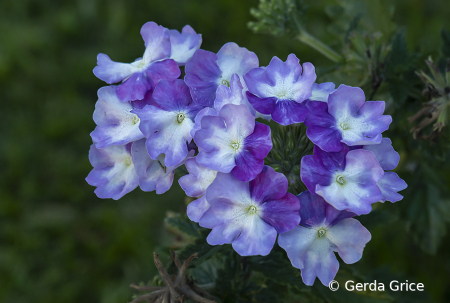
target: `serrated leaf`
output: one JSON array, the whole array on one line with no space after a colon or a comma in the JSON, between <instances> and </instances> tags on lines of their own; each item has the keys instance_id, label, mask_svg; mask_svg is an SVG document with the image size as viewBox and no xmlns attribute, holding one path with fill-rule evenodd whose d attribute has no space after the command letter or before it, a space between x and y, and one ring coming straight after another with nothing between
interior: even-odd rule
<instances>
[{"instance_id":1,"label":"serrated leaf","mask_svg":"<svg viewBox=\"0 0 450 303\"><path fill-rule=\"evenodd\" d=\"M175 214L173 215L165 218L165 222L171 227L175 228L179 231L187 235L191 236L196 237L196 238L200 236L200 230L204 228L199 226L199 224L190 220L186 215L182 214Z\"/></svg>"}]
</instances>

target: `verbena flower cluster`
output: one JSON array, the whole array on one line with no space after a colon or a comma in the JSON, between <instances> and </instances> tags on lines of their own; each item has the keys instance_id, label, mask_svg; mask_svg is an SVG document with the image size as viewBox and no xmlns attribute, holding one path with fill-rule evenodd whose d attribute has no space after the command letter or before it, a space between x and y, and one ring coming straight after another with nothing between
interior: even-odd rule
<instances>
[{"instance_id":1,"label":"verbena flower cluster","mask_svg":"<svg viewBox=\"0 0 450 303\"><path fill-rule=\"evenodd\" d=\"M310 63L301 64L295 54L290 54L285 62L275 56L267 67L260 67L256 54L234 43L226 43L217 54L201 49L202 36L186 25L181 32L167 29L150 21L140 29L146 48L142 57L129 64L114 62L106 54L100 54L93 74L110 85L100 88L93 118L97 126L91 134L93 141L89 155L93 169L85 180L94 187L98 197L118 199L139 186L144 191L166 192L172 186L175 169L184 164L189 173L178 180L187 195L196 199L188 205L187 214L190 219L211 230L207 240L210 245L230 244L240 256L268 255L278 238L278 243L286 252L293 266L300 269L304 283L311 286L317 276L325 286L336 276L339 265L334 252L338 253L345 263L354 263L361 258L364 247L372 235L353 216L370 213L374 202L395 201L403 199L398 191L406 188L406 183L393 172L400 159L390 140L381 136L393 119L384 114L385 103L381 101L367 101L361 88L329 83L316 84L315 67ZM307 136L314 144L314 154L305 156L301 161L301 179L308 190L296 196L288 192L288 181L285 175L264 164L264 160L272 148L271 128L255 118L271 119L281 125L303 123L308 127ZM184 65L184 78L180 69Z\"/></svg>"}]
</instances>

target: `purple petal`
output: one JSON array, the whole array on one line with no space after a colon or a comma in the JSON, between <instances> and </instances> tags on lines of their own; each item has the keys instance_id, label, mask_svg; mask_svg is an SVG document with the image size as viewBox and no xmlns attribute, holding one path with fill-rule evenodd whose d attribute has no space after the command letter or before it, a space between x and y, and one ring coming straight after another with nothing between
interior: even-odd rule
<instances>
[{"instance_id":1,"label":"purple petal","mask_svg":"<svg viewBox=\"0 0 450 303\"><path fill-rule=\"evenodd\" d=\"M254 109L259 112L266 115L270 115L274 110L276 105L277 98L273 97L265 98L260 98L247 91L246 93L248 100Z\"/></svg>"},{"instance_id":2,"label":"purple petal","mask_svg":"<svg viewBox=\"0 0 450 303\"><path fill-rule=\"evenodd\" d=\"M300 269L304 268L304 262L303 258L308 248L312 245L314 241L317 237L317 231L314 229L306 228L302 226L297 227L284 233L280 234L278 238L278 242L279 246L283 248L287 253L289 259L294 267Z\"/></svg>"},{"instance_id":3,"label":"purple petal","mask_svg":"<svg viewBox=\"0 0 450 303\"><path fill-rule=\"evenodd\" d=\"M155 89L153 93L153 98L157 105L164 110L169 111L178 111L187 108L192 101L192 100L188 86L180 79L170 81L168 80L163 80L159 82ZM193 120L195 116L193 116L192 119Z\"/></svg>"},{"instance_id":4,"label":"purple petal","mask_svg":"<svg viewBox=\"0 0 450 303\"><path fill-rule=\"evenodd\" d=\"M315 101L327 102L328 100L329 95L335 91L335 84L331 82L325 82L327 83L323 83L319 84L315 83L312 86L312 96L308 98L310 99L308 100Z\"/></svg>"},{"instance_id":5,"label":"purple petal","mask_svg":"<svg viewBox=\"0 0 450 303\"><path fill-rule=\"evenodd\" d=\"M250 70L259 66L259 61L255 53L248 51L245 47L240 47L235 43L232 42L224 44L217 54L217 63L221 71L221 78L229 82L230 82L232 75L236 73L241 77Z\"/></svg>"},{"instance_id":6,"label":"purple petal","mask_svg":"<svg viewBox=\"0 0 450 303\"><path fill-rule=\"evenodd\" d=\"M264 160L255 158L248 150L244 150L235 156L235 167L231 170L231 174L237 179L241 181L249 181L253 179L260 173L263 168L264 164Z\"/></svg>"},{"instance_id":7,"label":"purple petal","mask_svg":"<svg viewBox=\"0 0 450 303\"><path fill-rule=\"evenodd\" d=\"M202 196L202 197L198 199L191 202L187 207L187 215L191 221L198 222L199 222L204 213L210 208L210 206L206 199L206 196Z\"/></svg>"},{"instance_id":8,"label":"purple petal","mask_svg":"<svg viewBox=\"0 0 450 303\"><path fill-rule=\"evenodd\" d=\"M159 81L164 80L174 80L180 77L181 72L178 66L174 60L168 59L169 60L158 61L153 63L148 66L145 72L153 88L155 88Z\"/></svg>"},{"instance_id":9,"label":"purple petal","mask_svg":"<svg viewBox=\"0 0 450 303\"><path fill-rule=\"evenodd\" d=\"M92 72L96 75L95 76L109 84L117 83L127 78L137 71L138 69L134 66L130 64L116 62L112 61L108 55L100 53L97 57L97 65Z\"/></svg>"},{"instance_id":10,"label":"purple petal","mask_svg":"<svg viewBox=\"0 0 450 303\"><path fill-rule=\"evenodd\" d=\"M243 87L240 80L238 74L233 74L230 81L230 87L223 85L219 85L216 92L216 98L214 102L214 106L217 111L220 111L223 106L227 104L234 104L236 105L245 104L253 116L255 115L255 110L249 102L243 95L242 90L243 92Z\"/></svg>"},{"instance_id":11,"label":"purple petal","mask_svg":"<svg viewBox=\"0 0 450 303\"><path fill-rule=\"evenodd\" d=\"M393 148L391 140L388 138L383 138L380 144L368 145L364 145L363 149L372 151L375 155L381 167L385 170L392 170L396 168L399 162L400 157L398 153Z\"/></svg>"},{"instance_id":12,"label":"purple petal","mask_svg":"<svg viewBox=\"0 0 450 303\"><path fill-rule=\"evenodd\" d=\"M336 91L331 94L328 99L328 113L337 119L348 114L346 113L356 114L361 106L365 103L365 96L363 90L358 87L352 87L344 85L340 85Z\"/></svg>"},{"instance_id":13,"label":"purple petal","mask_svg":"<svg viewBox=\"0 0 450 303\"><path fill-rule=\"evenodd\" d=\"M308 113L308 109L302 104L293 101L287 100L283 100L285 101L280 101L276 104L274 109L271 114L274 121L282 125L288 125L296 123L300 123L304 121Z\"/></svg>"},{"instance_id":14,"label":"purple petal","mask_svg":"<svg viewBox=\"0 0 450 303\"><path fill-rule=\"evenodd\" d=\"M327 231L326 235L330 242L334 244L334 248L345 263L350 264L357 262L361 259L363 250L365 246L371 239L371 233L357 220L352 218L348 218L341 221Z\"/></svg>"},{"instance_id":15,"label":"purple petal","mask_svg":"<svg viewBox=\"0 0 450 303\"><path fill-rule=\"evenodd\" d=\"M250 152L255 158L260 159L264 159L268 154L272 148L271 131L269 126L259 122L255 122L255 127L253 133L246 137L244 141L244 148Z\"/></svg>"},{"instance_id":16,"label":"purple petal","mask_svg":"<svg viewBox=\"0 0 450 303\"><path fill-rule=\"evenodd\" d=\"M186 161L185 165L189 173L188 175L183 176L179 179L179 183L182 188L188 196L193 197L199 197L205 194L207 188L214 180L216 176L217 172L213 170L207 168L201 164L197 163L196 158L191 158Z\"/></svg>"},{"instance_id":17,"label":"purple petal","mask_svg":"<svg viewBox=\"0 0 450 303\"><path fill-rule=\"evenodd\" d=\"M277 233L283 233L293 229L293 228L297 227L300 222L300 218L299 213L300 204L298 200L294 195L290 193L286 193L284 196L276 200L270 200L262 205L263 210L262 211L261 218L268 224L276 229Z\"/></svg>"},{"instance_id":18,"label":"purple petal","mask_svg":"<svg viewBox=\"0 0 450 303\"><path fill-rule=\"evenodd\" d=\"M307 155L302 158L301 163L301 179L302 181L311 193L316 193L316 185L319 184L325 186L330 185L332 181L332 173L325 168L318 156L311 155Z\"/></svg>"},{"instance_id":19,"label":"purple petal","mask_svg":"<svg viewBox=\"0 0 450 303\"><path fill-rule=\"evenodd\" d=\"M269 254L276 240L277 235L277 231L271 226L265 222L257 215L253 215L247 220L246 220L241 233L232 243L233 248L239 255L243 256L260 255L264 256Z\"/></svg>"},{"instance_id":20,"label":"purple petal","mask_svg":"<svg viewBox=\"0 0 450 303\"><path fill-rule=\"evenodd\" d=\"M190 89L194 101L205 106L212 107L215 97L216 90L218 86L217 82L221 74L221 71L217 63L218 56L211 52L199 49L194 54L190 60L186 63L185 70L186 74L185 81Z\"/></svg>"},{"instance_id":21,"label":"purple petal","mask_svg":"<svg viewBox=\"0 0 450 303\"><path fill-rule=\"evenodd\" d=\"M170 42L169 33L168 29L158 25L154 22L146 22L142 27L140 32L145 44L146 49L143 56L144 63L148 63L162 59L167 58L170 56L171 47Z\"/></svg>"},{"instance_id":22,"label":"purple petal","mask_svg":"<svg viewBox=\"0 0 450 303\"><path fill-rule=\"evenodd\" d=\"M182 32L180 33L176 30L170 30L171 54L170 58L173 59L181 66L185 65L187 61L191 58L197 49L199 49L202 42L202 38L201 34L197 34L191 26L187 25L182 29Z\"/></svg>"},{"instance_id":23,"label":"purple petal","mask_svg":"<svg viewBox=\"0 0 450 303\"><path fill-rule=\"evenodd\" d=\"M407 188L406 182L399 177L396 173L392 172L385 172L383 178L376 184L380 189L382 193L382 201L387 201L396 202L401 200L404 197L396 192L403 190Z\"/></svg>"},{"instance_id":24,"label":"purple petal","mask_svg":"<svg viewBox=\"0 0 450 303\"><path fill-rule=\"evenodd\" d=\"M198 113L195 117L195 121L193 129L191 131L191 136L194 138L197 131L201 129L201 121L204 116L218 116L218 112L214 109L210 107L206 107L199 111Z\"/></svg>"},{"instance_id":25,"label":"purple petal","mask_svg":"<svg viewBox=\"0 0 450 303\"><path fill-rule=\"evenodd\" d=\"M152 89L152 86L144 72L136 72L118 86L117 90L117 94L121 101L124 102L135 100L141 100L145 97L146 92Z\"/></svg>"},{"instance_id":26,"label":"purple petal","mask_svg":"<svg viewBox=\"0 0 450 303\"><path fill-rule=\"evenodd\" d=\"M262 204L267 201L270 201L280 199L285 196L288 186L288 182L286 178L282 173L278 173L274 171L274 169L268 166L264 166L261 172L255 179L250 182L250 193L253 201L257 203Z\"/></svg>"}]
</instances>

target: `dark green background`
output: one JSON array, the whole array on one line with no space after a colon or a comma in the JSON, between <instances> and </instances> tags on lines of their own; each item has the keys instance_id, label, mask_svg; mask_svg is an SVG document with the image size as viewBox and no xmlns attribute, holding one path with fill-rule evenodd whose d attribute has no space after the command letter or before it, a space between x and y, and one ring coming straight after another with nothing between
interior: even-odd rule
<instances>
[{"instance_id":1,"label":"dark green background","mask_svg":"<svg viewBox=\"0 0 450 303\"><path fill-rule=\"evenodd\" d=\"M224 43L232 41L257 53L261 65L267 65L273 55L285 59L289 53L295 53L302 62L309 61L319 67L327 67L331 62L307 46L287 37L275 38L270 36L253 34L246 25L252 18L248 10L259 3L255 0L202 1L198 0L132 1L108 0L51 1L1 0L0 8L0 302L127 302L131 297L129 283L150 280L156 272L152 260L152 253L156 245L168 244L173 237L164 229L163 220L167 210L185 212L184 195L176 181L168 193L158 196L154 193L143 193L138 189L118 201L98 199L84 179L91 169L88 159L88 152L91 142L89 134L95 127L92 117L98 88L105 84L92 74L98 52L106 53L115 61L130 62L143 54L144 46L139 31L144 22L153 21L166 27L180 30L187 23L203 36L203 49L217 52ZM449 301L448 276L450 272L448 235L435 256L426 255L416 246L402 224L392 222L370 229L374 239L367 244L362 261L354 265L362 271L386 270L405 279L424 283L434 301ZM395 22L406 28L409 47L434 56L441 47L440 30L449 26L450 7L447 0L396 0ZM334 37L326 30L330 20L324 12L324 7L336 1L305 1L309 6L307 29L325 41Z\"/></svg>"}]
</instances>

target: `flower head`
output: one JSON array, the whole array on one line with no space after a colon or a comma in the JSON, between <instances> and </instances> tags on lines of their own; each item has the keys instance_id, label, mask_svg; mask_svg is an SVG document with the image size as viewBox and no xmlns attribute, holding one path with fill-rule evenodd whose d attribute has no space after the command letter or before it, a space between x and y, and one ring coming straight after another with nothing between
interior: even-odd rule
<instances>
[{"instance_id":1,"label":"flower head","mask_svg":"<svg viewBox=\"0 0 450 303\"><path fill-rule=\"evenodd\" d=\"M133 190L138 186L139 180L132 158L131 151L131 143L124 145L111 145L103 149L99 149L92 144L89 153L89 160L93 167L92 170L86 178L87 183L96 187L95 194L100 198L111 198L117 200Z\"/></svg>"},{"instance_id":2,"label":"flower head","mask_svg":"<svg viewBox=\"0 0 450 303\"><path fill-rule=\"evenodd\" d=\"M197 34L191 26L187 25L183 27L181 34L178 30L169 30L170 35L171 51L170 59L175 60L180 66L184 66L186 63L193 55L195 51L199 49L202 42L202 38L201 34Z\"/></svg>"},{"instance_id":3,"label":"flower head","mask_svg":"<svg viewBox=\"0 0 450 303\"><path fill-rule=\"evenodd\" d=\"M279 236L278 243L286 251L291 262L294 267L301 269L302 279L306 285L313 285L316 277L326 286L333 280L339 268L339 264L333 251L337 252L344 262L348 264L354 263L361 259L363 250L366 244L371 238L370 232L357 220L352 218L355 214L350 212L337 210L323 200L323 198L306 191L297 196L300 202L300 209L299 211L301 219L300 226Z\"/></svg>"},{"instance_id":4,"label":"flower head","mask_svg":"<svg viewBox=\"0 0 450 303\"><path fill-rule=\"evenodd\" d=\"M262 170L264 163L264 159L272 147L270 128L266 125L261 123L255 122L254 117L248 110L245 105L226 104L220 111L218 116L204 116L201 121L201 129L196 132L194 139L197 145L201 149L197 157L197 162L211 169L226 173L230 173L239 180L244 181L252 180Z\"/></svg>"},{"instance_id":5,"label":"flower head","mask_svg":"<svg viewBox=\"0 0 450 303\"><path fill-rule=\"evenodd\" d=\"M328 103L316 101L311 101L307 103L308 113L304 123L308 126L307 134L311 141L322 149L329 152L336 152L341 150L341 141L349 146L375 144L381 143L381 133L388 129L392 120L391 116L383 115L385 105L384 101L369 101L365 102L364 92L359 88L342 85L328 96Z\"/></svg>"},{"instance_id":6,"label":"flower head","mask_svg":"<svg viewBox=\"0 0 450 303\"><path fill-rule=\"evenodd\" d=\"M302 102L311 96L311 88L316 79L314 66L310 63L304 63L302 68L297 57L293 54L290 54L285 63L275 56L266 68L257 68L250 71L243 76L248 88L247 97L254 108L259 112L266 115L271 115L274 121L283 125L303 122L308 112Z\"/></svg>"},{"instance_id":7,"label":"flower head","mask_svg":"<svg viewBox=\"0 0 450 303\"><path fill-rule=\"evenodd\" d=\"M218 173L215 179L206 191L206 198L211 207L204 213L199 222L200 226L213 229L206 239L210 245L221 245L227 243L231 243L236 252L242 256L255 255L267 255L271 250L275 242L277 233L282 233L290 230L298 225L300 218L298 213L299 203L295 196L287 192L288 183L286 178L283 174L275 172L271 167L265 166L259 175L253 180L249 182L239 181L230 174Z\"/></svg>"},{"instance_id":8,"label":"flower head","mask_svg":"<svg viewBox=\"0 0 450 303\"><path fill-rule=\"evenodd\" d=\"M169 37L169 30L152 22L148 22L141 27L141 34L145 43L146 49L143 56L132 63L120 63L112 61L106 54L99 54L97 58L97 65L94 69L94 74L100 79L110 84L124 81L117 87L117 94L120 100L124 102L143 99L147 91L152 90L161 79L176 79L181 75L177 63L169 58L171 51L171 45Z\"/></svg>"},{"instance_id":9,"label":"flower head","mask_svg":"<svg viewBox=\"0 0 450 303\"><path fill-rule=\"evenodd\" d=\"M117 98L116 89L113 85L108 87L103 87L98 90L98 100L95 107L93 118L97 126L91 134L94 143L97 148L104 148L111 145L123 145L140 139L145 137L139 129L140 120L136 114L132 113L133 107L130 102L122 102Z\"/></svg>"},{"instance_id":10,"label":"flower head","mask_svg":"<svg viewBox=\"0 0 450 303\"><path fill-rule=\"evenodd\" d=\"M194 119L197 114L203 107L193 102L188 88L182 79L172 80L174 81L164 80L159 82L153 93L153 99L156 105L146 105L143 109L134 111L141 120L140 129L147 139L146 144L148 152L151 158L155 161L161 154L165 154L165 162L167 166L174 166L178 164L187 156L188 152L187 144L192 140L190 133L194 124Z\"/></svg>"},{"instance_id":11,"label":"flower head","mask_svg":"<svg viewBox=\"0 0 450 303\"><path fill-rule=\"evenodd\" d=\"M224 45L217 54L207 51L198 49L186 65L185 69L186 73L185 80L191 91L192 96L195 101L207 106L211 107L215 99L216 91L219 85L229 86L233 74L238 74L240 78L251 69L259 66L259 62L256 54L247 50L246 48L240 47L235 43L230 42Z\"/></svg>"},{"instance_id":12,"label":"flower head","mask_svg":"<svg viewBox=\"0 0 450 303\"><path fill-rule=\"evenodd\" d=\"M301 162L301 179L311 193L322 196L327 202L339 210L345 210L353 212L358 215L370 213L371 209L371 204L378 201L382 198L382 194L377 184L382 178L384 173L375 156L371 151L360 149L349 151L348 147L342 144L341 151L328 153L315 146L313 155L304 156Z\"/></svg>"}]
</instances>

